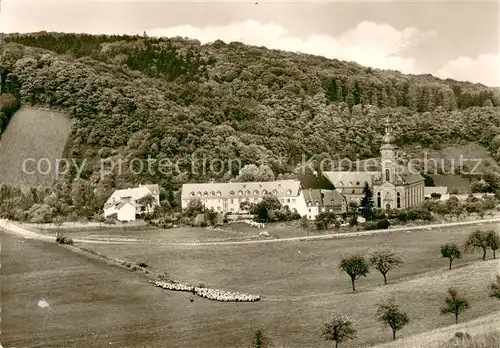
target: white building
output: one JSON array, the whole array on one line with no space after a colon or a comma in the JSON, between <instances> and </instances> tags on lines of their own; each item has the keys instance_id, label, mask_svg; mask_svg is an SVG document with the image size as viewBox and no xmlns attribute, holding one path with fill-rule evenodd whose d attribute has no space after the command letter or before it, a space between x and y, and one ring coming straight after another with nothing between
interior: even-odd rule
<instances>
[{"instance_id":1,"label":"white building","mask_svg":"<svg viewBox=\"0 0 500 348\"><path fill-rule=\"evenodd\" d=\"M108 199L104 206L104 215L106 218L111 217L115 217L120 221L134 221L138 215L152 212L156 206L160 205L160 199L159 195L160 193L159 186L155 184L156 185L139 185L139 187L119 190L115 191ZM143 204L142 199L150 195L153 199L150 205Z\"/></svg>"},{"instance_id":2,"label":"white building","mask_svg":"<svg viewBox=\"0 0 500 348\"><path fill-rule=\"evenodd\" d=\"M242 202L259 203L265 195L272 195L278 198L281 204L289 207L291 211L298 211L298 206L303 207L300 181L296 180L277 180L279 181L263 182L221 183L206 183L184 184L182 188L181 203L183 209L187 208L189 201L195 199L200 199L207 209L212 209L223 214L228 213L247 213L239 207Z\"/></svg>"},{"instance_id":3,"label":"white building","mask_svg":"<svg viewBox=\"0 0 500 348\"><path fill-rule=\"evenodd\" d=\"M428 199L432 198L432 194L438 194L440 200L445 200L449 199L450 195L449 196L448 188L444 186L435 186L433 187L425 187L424 190L424 199Z\"/></svg>"},{"instance_id":4,"label":"white building","mask_svg":"<svg viewBox=\"0 0 500 348\"><path fill-rule=\"evenodd\" d=\"M335 187L337 191L345 197L350 202L356 202L358 205L363 197L363 188L366 182L373 189L374 205L376 208L387 209L406 209L418 205L424 201L424 183L425 179L415 170L400 163L398 156L398 148L395 144L395 138L393 135L392 126L387 118L386 125L386 133L382 140L383 143L380 149L381 155L381 163L378 171L362 172L363 171L329 172L324 172L324 174Z\"/></svg>"},{"instance_id":5,"label":"white building","mask_svg":"<svg viewBox=\"0 0 500 348\"><path fill-rule=\"evenodd\" d=\"M307 190L302 190L302 199L298 200L301 204L298 207L298 213L302 216L307 216L307 220L315 220L318 214L325 212L331 212L336 214L340 214L346 211L346 202L339 192L334 190L312 189Z\"/></svg>"}]
</instances>

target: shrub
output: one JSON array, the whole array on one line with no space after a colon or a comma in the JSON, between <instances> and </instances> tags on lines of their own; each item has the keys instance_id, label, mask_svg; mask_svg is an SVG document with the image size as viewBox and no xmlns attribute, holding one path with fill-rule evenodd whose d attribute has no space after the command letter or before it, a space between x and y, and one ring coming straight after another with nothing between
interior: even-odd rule
<instances>
[{"instance_id":1,"label":"shrub","mask_svg":"<svg viewBox=\"0 0 500 348\"><path fill-rule=\"evenodd\" d=\"M381 220L376 223L377 230L378 229L385 229L389 228L390 224L389 220L385 219L383 220Z\"/></svg>"},{"instance_id":2,"label":"shrub","mask_svg":"<svg viewBox=\"0 0 500 348\"><path fill-rule=\"evenodd\" d=\"M73 240L71 238L63 236L60 236L56 237L56 242L59 244L73 245Z\"/></svg>"}]
</instances>

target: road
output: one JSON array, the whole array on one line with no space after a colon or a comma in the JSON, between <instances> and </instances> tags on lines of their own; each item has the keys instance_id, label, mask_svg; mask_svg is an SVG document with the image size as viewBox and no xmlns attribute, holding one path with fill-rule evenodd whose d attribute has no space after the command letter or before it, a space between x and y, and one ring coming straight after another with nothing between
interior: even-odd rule
<instances>
[{"instance_id":1,"label":"road","mask_svg":"<svg viewBox=\"0 0 500 348\"><path fill-rule=\"evenodd\" d=\"M171 242L136 240L132 239L124 240L100 240L78 239L73 239L74 243L95 244L159 244L188 246L211 245L233 245L263 243L274 243L290 241L307 241L327 239L346 238L372 235L396 232L421 231L429 230L435 228L474 225L480 225L496 223L500 223L500 218L488 219L458 222L423 225L424 226L397 227L388 229L357 232L330 234L314 236L308 236L277 239L271 239L236 241L220 242ZM0 219L0 228L5 232L19 235L27 239L34 239L53 242L55 237L28 230L11 221Z\"/></svg>"}]
</instances>

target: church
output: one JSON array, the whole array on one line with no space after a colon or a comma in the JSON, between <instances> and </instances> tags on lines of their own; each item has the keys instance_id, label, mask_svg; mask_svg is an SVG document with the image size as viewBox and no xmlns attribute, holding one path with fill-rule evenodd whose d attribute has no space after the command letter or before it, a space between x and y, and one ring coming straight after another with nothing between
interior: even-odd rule
<instances>
[{"instance_id":1,"label":"church","mask_svg":"<svg viewBox=\"0 0 500 348\"><path fill-rule=\"evenodd\" d=\"M406 209L418 205L424 201L425 189L425 179L416 171L401 164L398 158L398 148L395 143L391 122L387 118L385 128L385 134L382 140L382 145L380 149L381 159L378 171L332 171L323 173L328 180L333 184L335 188L345 199L347 203L351 202L359 204L363 196L363 188L366 181L373 190L374 207L384 209Z\"/></svg>"}]
</instances>

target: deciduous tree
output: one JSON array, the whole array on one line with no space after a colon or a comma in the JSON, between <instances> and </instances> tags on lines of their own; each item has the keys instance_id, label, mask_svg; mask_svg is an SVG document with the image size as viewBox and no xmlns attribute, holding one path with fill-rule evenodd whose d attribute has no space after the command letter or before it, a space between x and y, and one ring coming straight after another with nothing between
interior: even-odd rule
<instances>
[{"instance_id":1,"label":"deciduous tree","mask_svg":"<svg viewBox=\"0 0 500 348\"><path fill-rule=\"evenodd\" d=\"M459 315L469 308L469 304L468 300L463 297L459 296L457 291L453 288L448 288L448 295L445 299L445 305L441 309L441 314L443 315L448 314L452 314L451 313L455 315L455 322L457 325L458 321Z\"/></svg>"},{"instance_id":2,"label":"deciduous tree","mask_svg":"<svg viewBox=\"0 0 500 348\"><path fill-rule=\"evenodd\" d=\"M361 277L365 277L369 272L369 268L368 264L365 259L362 255L353 255L349 257L342 258L339 264L339 268L350 276L352 285L353 293L355 290L355 281Z\"/></svg>"},{"instance_id":3,"label":"deciduous tree","mask_svg":"<svg viewBox=\"0 0 500 348\"><path fill-rule=\"evenodd\" d=\"M329 322L325 323L323 328L322 335L325 340L332 341L335 343L335 348L338 348L340 343L344 342L348 340L352 340L356 338L357 331L354 327L353 322L347 316L337 313L335 313L333 317Z\"/></svg>"},{"instance_id":4,"label":"deciduous tree","mask_svg":"<svg viewBox=\"0 0 500 348\"><path fill-rule=\"evenodd\" d=\"M384 284L387 284L387 273L392 269L400 266L404 261L392 250L386 248L373 252L370 257L370 262L374 268L380 272L383 276L384 280Z\"/></svg>"},{"instance_id":5,"label":"deciduous tree","mask_svg":"<svg viewBox=\"0 0 500 348\"><path fill-rule=\"evenodd\" d=\"M386 324L391 328L393 340L396 340L396 333L401 330L404 326L408 325L410 321L409 317L407 313L402 311L396 303L393 297L378 304L377 312L377 316L379 321Z\"/></svg>"},{"instance_id":6,"label":"deciduous tree","mask_svg":"<svg viewBox=\"0 0 500 348\"><path fill-rule=\"evenodd\" d=\"M451 271L453 260L462 258L461 257L461 252L459 248L456 244L446 244L441 246L441 256L444 258L448 258L449 260L449 268Z\"/></svg>"}]
</instances>

